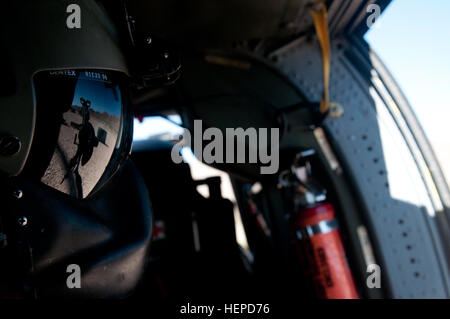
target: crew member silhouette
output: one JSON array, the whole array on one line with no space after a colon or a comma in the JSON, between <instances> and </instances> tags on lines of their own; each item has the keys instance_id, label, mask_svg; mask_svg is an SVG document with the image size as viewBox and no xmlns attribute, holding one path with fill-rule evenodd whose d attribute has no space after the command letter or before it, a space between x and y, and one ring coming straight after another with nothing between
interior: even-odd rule
<instances>
[{"instance_id":1,"label":"crew member silhouette","mask_svg":"<svg viewBox=\"0 0 450 319\"><path fill-rule=\"evenodd\" d=\"M82 184L81 177L78 171L80 164L83 166L91 159L94 148L98 146L99 142L96 136L94 128L90 122L90 111L91 101L81 98L80 101L82 106L80 112L82 119L82 124L71 122L71 126L79 131L73 143L77 145L77 151L73 158L70 161L67 174L66 174L61 183L67 178L70 173L74 174L77 191L82 195ZM78 142L77 144L76 140L78 135Z\"/></svg>"}]
</instances>

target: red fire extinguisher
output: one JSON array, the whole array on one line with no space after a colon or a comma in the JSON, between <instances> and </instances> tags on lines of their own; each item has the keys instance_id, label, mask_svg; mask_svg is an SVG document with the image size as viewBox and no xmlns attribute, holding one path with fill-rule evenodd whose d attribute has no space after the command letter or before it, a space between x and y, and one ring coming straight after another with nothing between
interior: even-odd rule
<instances>
[{"instance_id":1,"label":"red fire extinguisher","mask_svg":"<svg viewBox=\"0 0 450 319\"><path fill-rule=\"evenodd\" d=\"M323 299L359 299L358 295L351 271L348 265L343 244L335 216L335 212L332 205L328 203L319 203L302 209L291 215L290 222L290 226L295 235L295 242L297 254L301 261L305 274L313 283L317 297Z\"/></svg>"}]
</instances>

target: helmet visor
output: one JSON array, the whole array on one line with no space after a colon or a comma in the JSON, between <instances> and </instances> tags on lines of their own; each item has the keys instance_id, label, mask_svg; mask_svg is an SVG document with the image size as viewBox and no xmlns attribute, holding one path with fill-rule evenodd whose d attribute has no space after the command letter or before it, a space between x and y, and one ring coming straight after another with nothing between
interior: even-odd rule
<instances>
[{"instance_id":1,"label":"helmet visor","mask_svg":"<svg viewBox=\"0 0 450 319\"><path fill-rule=\"evenodd\" d=\"M112 72L86 70L59 70L38 72L34 77L34 85L36 101L36 111L37 115L34 139L30 156L28 170L45 184L57 190L78 198L85 198L99 188L109 179L129 152L132 132L132 118L128 115L127 103L123 89L117 75Z\"/></svg>"}]
</instances>

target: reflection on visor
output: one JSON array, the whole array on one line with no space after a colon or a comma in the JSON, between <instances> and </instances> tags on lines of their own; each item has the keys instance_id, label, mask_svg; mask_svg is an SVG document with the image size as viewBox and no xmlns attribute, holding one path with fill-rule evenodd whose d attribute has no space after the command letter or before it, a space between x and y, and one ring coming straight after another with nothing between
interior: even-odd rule
<instances>
[{"instance_id":1,"label":"reflection on visor","mask_svg":"<svg viewBox=\"0 0 450 319\"><path fill-rule=\"evenodd\" d=\"M52 107L55 112L60 112L58 116L56 144L53 149L53 153L49 163L41 177L43 183L67 194L80 198L84 198L92 191L103 175L112 157L120 136L122 112L122 98L119 86L110 79L108 74L103 72L64 70L47 72L45 82L55 89L59 89L67 96L59 97L56 91L54 101L51 97L37 98L38 109ZM47 103L51 105L42 105Z\"/></svg>"}]
</instances>

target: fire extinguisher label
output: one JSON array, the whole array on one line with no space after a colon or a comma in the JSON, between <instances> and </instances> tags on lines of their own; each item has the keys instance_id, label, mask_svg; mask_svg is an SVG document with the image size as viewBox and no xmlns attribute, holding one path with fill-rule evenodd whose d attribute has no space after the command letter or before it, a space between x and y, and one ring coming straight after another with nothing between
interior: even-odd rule
<instances>
[{"instance_id":1,"label":"fire extinguisher label","mask_svg":"<svg viewBox=\"0 0 450 319\"><path fill-rule=\"evenodd\" d=\"M350 270L347 263L344 250L339 232L336 228L335 230L323 234L319 234L299 242L299 244L308 246L306 257L309 261L309 265L310 270L308 275L312 278L316 293L319 298L336 299L352 299L358 297Z\"/></svg>"}]
</instances>

